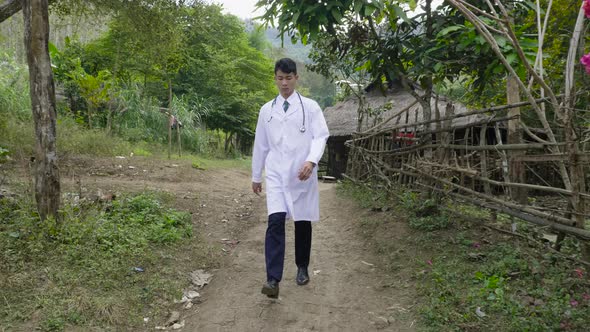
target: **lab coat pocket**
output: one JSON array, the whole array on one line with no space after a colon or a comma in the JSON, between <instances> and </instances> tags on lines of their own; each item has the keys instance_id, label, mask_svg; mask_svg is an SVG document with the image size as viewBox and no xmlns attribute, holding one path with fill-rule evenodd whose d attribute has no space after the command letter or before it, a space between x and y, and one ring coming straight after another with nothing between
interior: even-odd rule
<instances>
[{"instance_id":1,"label":"lab coat pocket","mask_svg":"<svg viewBox=\"0 0 590 332\"><path fill-rule=\"evenodd\" d=\"M294 193L298 193L307 192L309 189L311 183L310 179L306 180L307 181L302 181L295 177L295 179L291 179L289 186L291 192Z\"/></svg>"}]
</instances>

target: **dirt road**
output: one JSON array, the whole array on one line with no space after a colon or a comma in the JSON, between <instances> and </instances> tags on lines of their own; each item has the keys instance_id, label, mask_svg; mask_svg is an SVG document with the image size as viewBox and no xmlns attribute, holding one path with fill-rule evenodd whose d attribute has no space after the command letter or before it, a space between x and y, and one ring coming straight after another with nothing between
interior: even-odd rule
<instances>
[{"instance_id":1,"label":"dirt road","mask_svg":"<svg viewBox=\"0 0 590 332\"><path fill-rule=\"evenodd\" d=\"M376 259L358 235L359 218L364 217L351 202L337 196L334 184L320 184L321 210L322 220L313 227L312 261L310 266L311 282L305 286L298 286L295 282L295 272L293 238L293 223L287 225L287 244L285 269L279 300L268 299L259 292L265 278L264 255L264 235L266 227L266 211L263 199L253 198L251 226L233 240L241 241L232 251L227 265L216 273L213 281L203 292L204 301L186 320L185 331L369 331L373 330L412 331L412 314L405 309L410 301L408 297L413 290L402 292L382 287L379 268L374 266ZM235 174L230 191L239 183L241 188L249 188L249 176L245 174ZM223 192L223 184L216 189Z\"/></svg>"},{"instance_id":2,"label":"dirt road","mask_svg":"<svg viewBox=\"0 0 590 332\"><path fill-rule=\"evenodd\" d=\"M185 321L184 331L414 331L415 315L411 310L414 287L389 287L386 283L374 252L359 233L360 221L367 216L354 202L336 195L336 184L320 184L321 221L314 225L310 272L311 282L303 287L295 284L293 225L290 221L287 227L287 245L285 269L279 299L270 299L259 293L265 277L264 254L264 236L266 225L266 210L264 199L251 194L249 172L245 169L214 169L199 171L192 169L190 163L181 161L155 165L148 160L116 160L90 165L84 169L82 182L106 190L163 190L174 194L180 209L191 211L198 232L226 253L221 268L210 272L214 274L210 284L201 291L202 303L181 311L181 319Z\"/></svg>"}]
</instances>

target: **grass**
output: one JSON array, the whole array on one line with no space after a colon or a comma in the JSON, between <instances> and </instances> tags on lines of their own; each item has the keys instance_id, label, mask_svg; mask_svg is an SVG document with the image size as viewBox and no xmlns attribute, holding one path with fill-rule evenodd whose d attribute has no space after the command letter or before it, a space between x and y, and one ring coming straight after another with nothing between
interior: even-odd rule
<instances>
[{"instance_id":1,"label":"grass","mask_svg":"<svg viewBox=\"0 0 590 332\"><path fill-rule=\"evenodd\" d=\"M39 329L45 331L60 331L69 326L97 327L104 329L138 329L144 326L143 317L149 317L151 322L163 321L174 299L180 299L182 290L188 285L188 273L196 269L214 267L211 250L193 230L190 214L168 208L173 198L161 193L146 192L141 194L121 197L110 203L98 204L72 198L63 204L62 222L49 221L39 222L32 201L24 196L18 200L0 199L0 282L2 289L0 300L0 326L10 329Z\"/></svg>"},{"instance_id":2,"label":"grass","mask_svg":"<svg viewBox=\"0 0 590 332\"><path fill-rule=\"evenodd\" d=\"M587 268L537 247L532 247L526 242L510 236L490 231L456 217L452 218L442 227L432 228L412 225L411 220L425 205L424 200L407 199L415 194L400 188L395 195L345 182L339 189L340 193L359 200L359 204L365 208L389 206L389 214L378 213L364 221L360 229L374 249L384 261L386 273L392 276L392 283L399 283L400 276L416 284L416 310L419 315L420 329L428 331L581 331L587 329L590 315L590 285ZM441 207L434 215L448 209L482 219L487 218L487 212L472 207L442 202ZM579 255L578 241L567 239L561 251L571 256ZM539 229L531 225L518 222L518 230L532 237L538 237ZM499 215L497 226L507 228L511 220L507 216ZM408 231L402 236L391 234L405 228L395 224L405 220Z\"/></svg>"}]
</instances>

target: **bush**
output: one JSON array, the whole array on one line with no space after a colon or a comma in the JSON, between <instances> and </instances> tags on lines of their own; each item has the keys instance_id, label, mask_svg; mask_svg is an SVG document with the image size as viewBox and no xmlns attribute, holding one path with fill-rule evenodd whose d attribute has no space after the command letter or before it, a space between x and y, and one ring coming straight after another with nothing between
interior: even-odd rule
<instances>
[{"instance_id":1,"label":"bush","mask_svg":"<svg viewBox=\"0 0 590 332\"><path fill-rule=\"evenodd\" d=\"M445 212L440 210L439 205L444 204L438 201L434 198L423 199L420 193L408 190L406 190L399 196L401 205L407 211L410 226L416 229L427 231L433 231L447 228L450 224L450 217Z\"/></svg>"}]
</instances>

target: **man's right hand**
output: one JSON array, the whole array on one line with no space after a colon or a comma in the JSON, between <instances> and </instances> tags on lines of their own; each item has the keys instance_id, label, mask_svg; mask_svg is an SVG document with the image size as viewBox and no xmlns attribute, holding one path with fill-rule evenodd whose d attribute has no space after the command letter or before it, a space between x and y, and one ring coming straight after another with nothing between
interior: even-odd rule
<instances>
[{"instance_id":1,"label":"man's right hand","mask_svg":"<svg viewBox=\"0 0 590 332\"><path fill-rule=\"evenodd\" d=\"M262 191L262 183L252 182L252 189L254 193L254 194L259 195Z\"/></svg>"}]
</instances>

